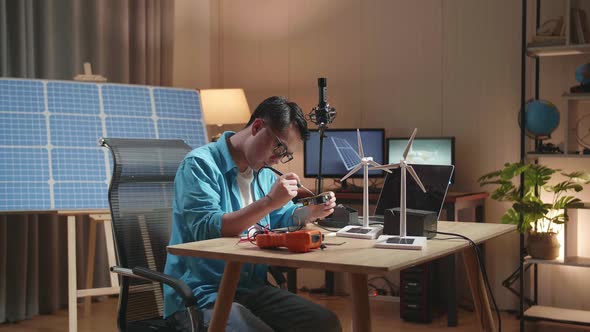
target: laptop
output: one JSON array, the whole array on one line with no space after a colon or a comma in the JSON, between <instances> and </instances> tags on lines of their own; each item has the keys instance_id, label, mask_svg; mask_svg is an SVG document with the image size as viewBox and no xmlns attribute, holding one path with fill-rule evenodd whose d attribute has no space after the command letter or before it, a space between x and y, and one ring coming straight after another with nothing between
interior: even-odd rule
<instances>
[{"instance_id":1,"label":"laptop","mask_svg":"<svg viewBox=\"0 0 590 332\"><path fill-rule=\"evenodd\" d=\"M406 208L411 209L430 211L437 212L437 218L439 218L449 186L454 169L454 165L435 165L411 164L427 191L425 194L410 174L406 174ZM370 222L383 222L384 211L387 209L400 207L400 183L401 179L400 168L391 170L393 173L387 173L384 184L375 209L375 216L370 217Z\"/></svg>"}]
</instances>

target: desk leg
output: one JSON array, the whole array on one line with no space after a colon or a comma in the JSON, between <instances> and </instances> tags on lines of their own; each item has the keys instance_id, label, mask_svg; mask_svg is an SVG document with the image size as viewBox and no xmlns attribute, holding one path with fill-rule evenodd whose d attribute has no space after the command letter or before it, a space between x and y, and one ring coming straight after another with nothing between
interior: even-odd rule
<instances>
[{"instance_id":1,"label":"desk leg","mask_svg":"<svg viewBox=\"0 0 590 332\"><path fill-rule=\"evenodd\" d=\"M367 332L371 331L371 322L370 317L368 293L367 278L367 274L350 273L351 286L352 292L352 298L351 296L353 310L352 329L353 332Z\"/></svg>"},{"instance_id":2,"label":"desk leg","mask_svg":"<svg viewBox=\"0 0 590 332\"><path fill-rule=\"evenodd\" d=\"M76 252L76 216L67 216L67 234L68 244L67 248L68 252L68 305L69 327L69 332L77 332L77 297Z\"/></svg>"},{"instance_id":3,"label":"desk leg","mask_svg":"<svg viewBox=\"0 0 590 332\"><path fill-rule=\"evenodd\" d=\"M490 306L484 281L480 273L476 255L472 247L470 247L462 251L463 258L468 280L472 295L477 318L480 323L480 327L481 331L489 332L493 332L497 331L495 325Z\"/></svg>"},{"instance_id":4,"label":"desk leg","mask_svg":"<svg viewBox=\"0 0 590 332\"><path fill-rule=\"evenodd\" d=\"M214 305L214 310L208 331L212 332L225 331L228 317L230 312L238 281L240 276L241 264L240 262L231 262L226 262L225 269L223 274L217 299Z\"/></svg>"}]
</instances>

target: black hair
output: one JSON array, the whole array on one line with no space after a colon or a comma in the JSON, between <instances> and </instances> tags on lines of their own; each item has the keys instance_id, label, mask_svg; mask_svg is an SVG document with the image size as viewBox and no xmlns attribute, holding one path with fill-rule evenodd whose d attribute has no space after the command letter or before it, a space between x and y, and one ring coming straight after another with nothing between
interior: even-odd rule
<instances>
[{"instance_id":1,"label":"black hair","mask_svg":"<svg viewBox=\"0 0 590 332\"><path fill-rule=\"evenodd\" d=\"M291 123L295 124L299 130L302 140L307 140L309 137L309 132L307 125L302 109L294 102L289 101L287 98L279 96L273 96L266 99L258 105L251 117L246 127L250 126L257 118L263 119L269 124L271 128L277 131L282 132L289 127Z\"/></svg>"}]
</instances>

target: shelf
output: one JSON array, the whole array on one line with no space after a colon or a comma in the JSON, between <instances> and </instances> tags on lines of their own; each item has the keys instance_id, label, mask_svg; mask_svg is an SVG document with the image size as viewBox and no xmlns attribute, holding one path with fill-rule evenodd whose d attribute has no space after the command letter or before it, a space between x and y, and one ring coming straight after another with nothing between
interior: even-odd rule
<instances>
[{"instance_id":1,"label":"shelf","mask_svg":"<svg viewBox=\"0 0 590 332\"><path fill-rule=\"evenodd\" d=\"M528 256L525 259L525 263L530 264L535 264L558 265L572 266L583 267L590 267L590 257L574 256L566 257L564 260L563 258L559 259L551 260L535 259Z\"/></svg>"},{"instance_id":2,"label":"shelf","mask_svg":"<svg viewBox=\"0 0 590 332\"><path fill-rule=\"evenodd\" d=\"M524 312L524 318L531 320L547 320L556 322L577 324L584 325L590 325L590 311L567 309L545 306L536 306L531 307Z\"/></svg>"},{"instance_id":3,"label":"shelf","mask_svg":"<svg viewBox=\"0 0 590 332\"><path fill-rule=\"evenodd\" d=\"M576 45L569 45L549 46L545 46L527 47L527 55L535 57L553 56L574 55L582 54L586 54L590 53L590 44L578 44Z\"/></svg>"},{"instance_id":4,"label":"shelf","mask_svg":"<svg viewBox=\"0 0 590 332\"><path fill-rule=\"evenodd\" d=\"M526 156L533 158L590 158L590 154L581 154L583 155L578 154L574 154L552 153L542 154L544 153L535 153L530 152L526 154L528 155Z\"/></svg>"},{"instance_id":5,"label":"shelf","mask_svg":"<svg viewBox=\"0 0 590 332\"><path fill-rule=\"evenodd\" d=\"M590 102L590 93L564 93L562 96L562 98L569 101L569 100L582 101L586 101Z\"/></svg>"},{"instance_id":6,"label":"shelf","mask_svg":"<svg viewBox=\"0 0 590 332\"><path fill-rule=\"evenodd\" d=\"M578 202L580 203L576 203L569 208L567 209L590 209L590 202Z\"/></svg>"}]
</instances>

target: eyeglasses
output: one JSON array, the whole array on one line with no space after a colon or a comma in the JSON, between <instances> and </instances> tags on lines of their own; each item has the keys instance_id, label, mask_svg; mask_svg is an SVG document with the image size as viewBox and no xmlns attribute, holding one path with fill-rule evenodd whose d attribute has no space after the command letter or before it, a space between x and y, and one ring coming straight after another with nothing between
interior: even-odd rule
<instances>
[{"instance_id":1,"label":"eyeglasses","mask_svg":"<svg viewBox=\"0 0 590 332\"><path fill-rule=\"evenodd\" d=\"M276 146L273 150L273 155L279 158L280 162L282 163L286 163L290 162L293 158L293 153L288 152L288 148L274 133L270 127L268 127L269 131L275 139L276 141Z\"/></svg>"}]
</instances>

